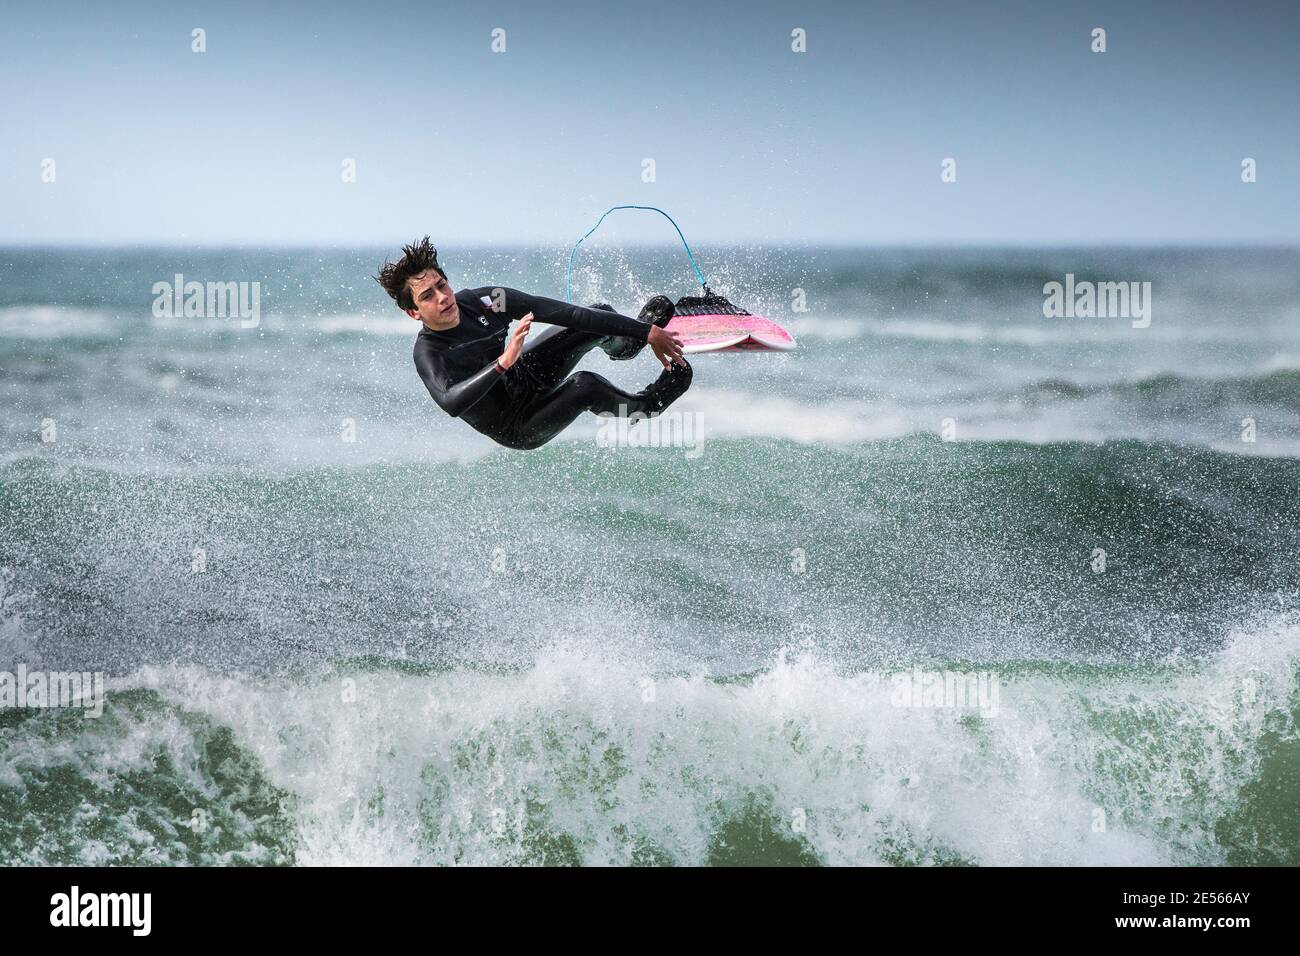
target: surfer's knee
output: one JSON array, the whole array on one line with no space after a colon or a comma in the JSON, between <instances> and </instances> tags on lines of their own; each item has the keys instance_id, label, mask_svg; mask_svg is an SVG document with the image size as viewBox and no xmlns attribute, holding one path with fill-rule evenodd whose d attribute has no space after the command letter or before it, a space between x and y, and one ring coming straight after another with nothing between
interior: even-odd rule
<instances>
[{"instance_id":1,"label":"surfer's knee","mask_svg":"<svg viewBox=\"0 0 1300 956\"><path fill-rule=\"evenodd\" d=\"M569 390L580 399L584 401L589 401L593 400L602 394L607 383L602 377L589 371L584 371L575 372L568 381Z\"/></svg>"}]
</instances>

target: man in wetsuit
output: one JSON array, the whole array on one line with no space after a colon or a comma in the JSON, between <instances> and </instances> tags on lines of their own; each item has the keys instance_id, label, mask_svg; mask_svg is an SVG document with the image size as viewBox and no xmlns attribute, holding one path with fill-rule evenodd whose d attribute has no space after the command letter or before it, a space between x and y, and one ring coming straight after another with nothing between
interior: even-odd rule
<instances>
[{"instance_id":1,"label":"man in wetsuit","mask_svg":"<svg viewBox=\"0 0 1300 956\"><path fill-rule=\"evenodd\" d=\"M377 280L410 317L422 323L414 348L415 365L428 391L440 408L506 447L531 450L549 441L583 412L652 418L688 389L692 374L677 336L662 328L673 315L673 304L666 296L655 296L642 308L640 321L618 314L605 304L586 308L506 288L488 287L454 292L427 236L420 242L404 247L402 259L382 266ZM648 344L665 369L656 381L638 393L625 392L598 374L586 371L570 374L584 355L597 346L615 360L631 359ZM533 320L561 327L545 330L524 347ZM520 320L514 332L506 336L512 320Z\"/></svg>"}]
</instances>

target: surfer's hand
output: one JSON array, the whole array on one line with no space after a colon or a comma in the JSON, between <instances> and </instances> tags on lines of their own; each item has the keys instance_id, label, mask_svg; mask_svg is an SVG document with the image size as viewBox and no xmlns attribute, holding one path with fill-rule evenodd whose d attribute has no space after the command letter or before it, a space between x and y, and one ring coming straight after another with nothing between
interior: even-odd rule
<instances>
[{"instance_id":1,"label":"surfer's hand","mask_svg":"<svg viewBox=\"0 0 1300 956\"><path fill-rule=\"evenodd\" d=\"M684 366L686 365L679 337L676 333L669 332L660 326L652 326L648 335L647 341L654 353L665 369L670 370L674 362Z\"/></svg>"},{"instance_id":2,"label":"surfer's hand","mask_svg":"<svg viewBox=\"0 0 1300 956\"><path fill-rule=\"evenodd\" d=\"M523 349L524 343L530 329L534 314L530 312L523 316L513 332L505 350L498 362L504 368L508 369L517 361Z\"/></svg>"}]
</instances>

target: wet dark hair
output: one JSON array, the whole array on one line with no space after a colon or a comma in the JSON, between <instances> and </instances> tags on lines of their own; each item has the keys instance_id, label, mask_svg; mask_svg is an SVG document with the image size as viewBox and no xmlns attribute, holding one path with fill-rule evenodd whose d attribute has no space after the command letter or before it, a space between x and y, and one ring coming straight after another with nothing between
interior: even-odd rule
<instances>
[{"instance_id":1,"label":"wet dark hair","mask_svg":"<svg viewBox=\"0 0 1300 956\"><path fill-rule=\"evenodd\" d=\"M383 287L390 297L404 310L412 310L416 307L407 282L412 278L430 269L437 271L445 280L446 274L438 262L436 248L431 245L430 238L426 235L421 241L404 246L402 257L395 263L385 262L375 278Z\"/></svg>"}]
</instances>

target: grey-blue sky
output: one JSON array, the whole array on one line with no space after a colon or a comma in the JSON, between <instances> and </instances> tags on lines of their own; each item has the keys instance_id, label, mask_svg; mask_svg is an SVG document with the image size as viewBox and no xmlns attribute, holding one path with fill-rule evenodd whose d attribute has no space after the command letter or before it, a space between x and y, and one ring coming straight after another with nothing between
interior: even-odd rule
<instances>
[{"instance_id":1,"label":"grey-blue sky","mask_svg":"<svg viewBox=\"0 0 1300 956\"><path fill-rule=\"evenodd\" d=\"M992 243L1289 242L1300 241L1300 3L815 2L581 3L8 3L0 20L0 242L391 244L429 231L442 243L572 242L609 204L654 203L672 211L695 242ZM629 216L607 225L613 238L639 242L673 238L662 220ZM959 162L956 184L940 183L940 161L949 155ZM1090 29L1108 30L1108 53L1089 52ZM208 53L189 51L193 27L207 29ZM808 53L790 52L790 31L807 29ZM1240 162L1258 160L1259 182L1241 183ZM506 29L507 53L490 52L492 28ZM357 183L340 180L345 156L357 160ZM40 182L41 160L57 162L56 183ZM657 161L657 182L640 181L644 157Z\"/></svg>"}]
</instances>

